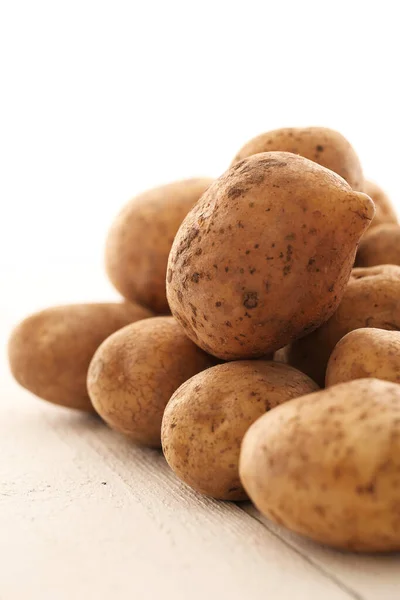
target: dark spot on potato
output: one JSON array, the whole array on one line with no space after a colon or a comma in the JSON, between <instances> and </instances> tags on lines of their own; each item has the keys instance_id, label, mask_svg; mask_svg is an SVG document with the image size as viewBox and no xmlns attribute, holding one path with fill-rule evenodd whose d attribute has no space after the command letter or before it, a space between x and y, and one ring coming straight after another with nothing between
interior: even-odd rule
<instances>
[{"instance_id":1,"label":"dark spot on potato","mask_svg":"<svg viewBox=\"0 0 400 600\"><path fill-rule=\"evenodd\" d=\"M220 234L222 234L226 231L225 230L224 228L220 228L219 231Z\"/></svg>"},{"instance_id":2,"label":"dark spot on potato","mask_svg":"<svg viewBox=\"0 0 400 600\"><path fill-rule=\"evenodd\" d=\"M250 270L249 268L249 271L251 275L255 273L256 271L256 269L255 268L251 268Z\"/></svg>"},{"instance_id":3,"label":"dark spot on potato","mask_svg":"<svg viewBox=\"0 0 400 600\"><path fill-rule=\"evenodd\" d=\"M242 228L244 228L243 222L239 220L237 223L237 227L240 228L244 229Z\"/></svg>"},{"instance_id":4,"label":"dark spot on potato","mask_svg":"<svg viewBox=\"0 0 400 600\"><path fill-rule=\"evenodd\" d=\"M332 285L328 288L328 292L333 292L334 288L334 286Z\"/></svg>"},{"instance_id":5,"label":"dark spot on potato","mask_svg":"<svg viewBox=\"0 0 400 600\"><path fill-rule=\"evenodd\" d=\"M196 272L192 275L191 280L194 283L198 283L200 278L200 274Z\"/></svg>"},{"instance_id":6,"label":"dark spot on potato","mask_svg":"<svg viewBox=\"0 0 400 600\"><path fill-rule=\"evenodd\" d=\"M230 321L226 321L225 324L227 327L232 327L232 323Z\"/></svg>"},{"instance_id":7,"label":"dark spot on potato","mask_svg":"<svg viewBox=\"0 0 400 600\"><path fill-rule=\"evenodd\" d=\"M170 429L174 429L177 425L176 423L173 423L170 425Z\"/></svg>"},{"instance_id":8,"label":"dark spot on potato","mask_svg":"<svg viewBox=\"0 0 400 600\"><path fill-rule=\"evenodd\" d=\"M225 268L225 272L228 272L229 271L229 267L227 265Z\"/></svg>"},{"instance_id":9,"label":"dark spot on potato","mask_svg":"<svg viewBox=\"0 0 400 600\"><path fill-rule=\"evenodd\" d=\"M250 254L250 250L246 250L245 254L247 255Z\"/></svg>"},{"instance_id":10,"label":"dark spot on potato","mask_svg":"<svg viewBox=\"0 0 400 600\"><path fill-rule=\"evenodd\" d=\"M200 248L198 248L195 253L197 256L201 255L202 253L202 249Z\"/></svg>"},{"instance_id":11,"label":"dark spot on potato","mask_svg":"<svg viewBox=\"0 0 400 600\"><path fill-rule=\"evenodd\" d=\"M256 249L260 248L259 247L259 244L255 244L254 247Z\"/></svg>"},{"instance_id":12,"label":"dark spot on potato","mask_svg":"<svg viewBox=\"0 0 400 600\"><path fill-rule=\"evenodd\" d=\"M253 208L254 206L254 202L250 202L249 205L250 208Z\"/></svg>"},{"instance_id":13,"label":"dark spot on potato","mask_svg":"<svg viewBox=\"0 0 400 600\"><path fill-rule=\"evenodd\" d=\"M177 292L177 297L179 302L182 303L183 303L183 295L181 291L179 289Z\"/></svg>"},{"instance_id":14,"label":"dark spot on potato","mask_svg":"<svg viewBox=\"0 0 400 600\"><path fill-rule=\"evenodd\" d=\"M189 303L189 304L191 308L191 310L195 317L196 315L197 317L197 308L191 303Z\"/></svg>"},{"instance_id":15,"label":"dark spot on potato","mask_svg":"<svg viewBox=\"0 0 400 600\"><path fill-rule=\"evenodd\" d=\"M374 483L371 483L364 486L360 485L355 488L356 493L360 495L365 494L373 494L375 491L375 487Z\"/></svg>"},{"instance_id":16,"label":"dark spot on potato","mask_svg":"<svg viewBox=\"0 0 400 600\"><path fill-rule=\"evenodd\" d=\"M317 152L322 152L324 149L325 148L321 145L317 145L316 148Z\"/></svg>"},{"instance_id":17,"label":"dark spot on potato","mask_svg":"<svg viewBox=\"0 0 400 600\"><path fill-rule=\"evenodd\" d=\"M258 303L258 294L255 292L246 292L243 297L243 305L248 309L253 309L257 307Z\"/></svg>"},{"instance_id":18,"label":"dark spot on potato","mask_svg":"<svg viewBox=\"0 0 400 600\"><path fill-rule=\"evenodd\" d=\"M229 188L227 192L228 198L233 199L235 199L239 197L247 191L247 189L233 186L234 187Z\"/></svg>"},{"instance_id":19,"label":"dark spot on potato","mask_svg":"<svg viewBox=\"0 0 400 600\"><path fill-rule=\"evenodd\" d=\"M218 300L215 304L216 307L220 307L222 303L219 301Z\"/></svg>"},{"instance_id":20,"label":"dark spot on potato","mask_svg":"<svg viewBox=\"0 0 400 600\"><path fill-rule=\"evenodd\" d=\"M218 266L215 264L213 264L213 268L218 269Z\"/></svg>"}]
</instances>

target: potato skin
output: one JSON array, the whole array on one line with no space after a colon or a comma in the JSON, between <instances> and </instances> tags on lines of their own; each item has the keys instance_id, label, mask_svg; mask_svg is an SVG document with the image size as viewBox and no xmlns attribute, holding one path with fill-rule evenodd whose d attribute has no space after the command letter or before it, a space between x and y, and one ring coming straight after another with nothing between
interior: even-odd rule
<instances>
[{"instance_id":1,"label":"potato skin","mask_svg":"<svg viewBox=\"0 0 400 600\"><path fill-rule=\"evenodd\" d=\"M326 387L352 380L369 377L400 383L400 331L389 331L373 328L360 328L349 333L342 338L335 347L330 357L327 368L325 381Z\"/></svg>"},{"instance_id":2,"label":"potato skin","mask_svg":"<svg viewBox=\"0 0 400 600\"><path fill-rule=\"evenodd\" d=\"M112 333L132 322L153 316L148 310L138 305L125 302L123 303L102 303L68 305L49 308L28 317L17 326L11 334L8 346L8 353L11 372L18 383L41 398L55 404L91 412L93 408L88 395L86 385L86 377L90 362L98 346Z\"/></svg>"},{"instance_id":3,"label":"potato skin","mask_svg":"<svg viewBox=\"0 0 400 600\"><path fill-rule=\"evenodd\" d=\"M185 381L200 371L212 365L214 361L187 338L182 329L172 317L155 317L124 328L108 338L97 350L90 365L87 382L89 394L96 411L110 427L129 437L133 442L147 446L156 448L161 446L161 421L166 404L175 390Z\"/></svg>"},{"instance_id":4,"label":"potato skin","mask_svg":"<svg viewBox=\"0 0 400 600\"><path fill-rule=\"evenodd\" d=\"M374 267L353 269L352 274L339 307L329 320L316 330L307 336L292 343L285 350L286 362L307 374L321 386L324 385L326 368L330 356L335 346L341 338L351 331L361 328L370 327L388 330L400 330L400 267L393 265L382 265Z\"/></svg>"},{"instance_id":5,"label":"potato skin","mask_svg":"<svg viewBox=\"0 0 400 600\"><path fill-rule=\"evenodd\" d=\"M293 339L315 329L333 313L339 303L350 274L358 241L374 214L373 202L366 195L353 191L343 179L313 162L290 153L272 152L252 156L238 163L213 183L184 221L177 234L170 254L167 275L167 296L172 313L183 326L188 336L206 351L224 360L254 358L275 351Z\"/></svg>"},{"instance_id":6,"label":"potato skin","mask_svg":"<svg viewBox=\"0 0 400 600\"><path fill-rule=\"evenodd\" d=\"M343 549L364 552L400 551L400 385L375 379L361 379L334 386L322 391L293 400L280 406L263 416L250 427L243 440L240 459L240 476L247 493L260 511L273 521L321 543Z\"/></svg>"},{"instance_id":7,"label":"potato skin","mask_svg":"<svg viewBox=\"0 0 400 600\"><path fill-rule=\"evenodd\" d=\"M375 216L371 223L370 228L376 227L383 224L390 223L398 224L398 219L394 208L389 198L382 188L372 181L365 180L363 190L367 195L371 197L375 204L376 211Z\"/></svg>"},{"instance_id":8,"label":"potato skin","mask_svg":"<svg viewBox=\"0 0 400 600\"><path fill-rule=\"evenodd\" d=\"M339 133L331 129L319 127L308 127L306 128L284 128L267 132L252 139L243 146L233 160L232 165L247 157L258 153L270 151L283 151L300 155L321 165L335 172L345 179L354 190L363 190L363 184L364 180L361 165L357 155L348 141Z\"/></svg>"},{"instance_id":9,"label":"potato skin","mask_svg":"<svg viewBox=\"0 0 400 600\"><path fill-rule=\"evenodd\" d=\"M376 226L365 234L362 238L357 252L355 265L359 267L368 267L385 264L391 264L400 265L400 226L396 224L383 224L379 226Z\"/></svg>"},{"instance_id":10,"label":"potato skin","mask_svg":"<svg viewBox=\"0 0 400 600\"><path fill-rule=\"evenodd\" d=\"M117 217L111 228L107 239L105 255L106 267L109 278L118 291L126 298L149 307L155 312L161 314L170 313L166 297L165 282L168 257L175 235L185 216L212 182L210 178L199 178L175 182L144 192L129 202Z\"/></svg>"},{"instance_id":11,"label":"potato skin","mask_svg":"<svg viewBox=\"0 0 400 600\"><path fill-rule=\"evenodd\" d=\"M244 434L250 425L263 414L283 402L319 389L317 385L307 376L288 366L260 360L261 361L240 361L218 365L196 375L182 385L173 395L166 408L162 423L162 445L167 462L179 478L201 493L218 499L239 501L246 499L246 495L240 483L238 469L240 446Z\"/></svg>"}]
</instances>

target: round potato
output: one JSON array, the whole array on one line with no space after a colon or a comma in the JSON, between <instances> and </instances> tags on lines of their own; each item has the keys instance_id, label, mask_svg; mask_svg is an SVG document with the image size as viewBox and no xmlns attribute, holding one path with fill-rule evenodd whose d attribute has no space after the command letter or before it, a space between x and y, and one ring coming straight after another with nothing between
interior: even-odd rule
<instances>
[{"instance_id":1,"label":"round potato","mask_svg":"<svg viewBox=\"0 0 400 600\"><path fill-rule=\"evenodd\" d=\"M371 377L396 383L400 383L400 331L389 331L373 328L360 328L349 333L342 338L335 347L330 357L327 368L325 382L327 387L335 384L362 378Z\"/></svg>"},{"instance_id":2,"label":"round potato","mask_svg":"<svg viewBox=\"0 0 400 600\"><path fill-rule=\"evenodd\" d=\"M307 128L284 128L267 132L252 139L244 145L233 160L232 165L249 156L267 151L284 151L300 155L321 165L335 172L345 179L354 190L362 190L364 180L361 165L357 155L348 141L339 133L331 129L319 127L309 127Z\"/></svg>"},{"instance_id":3,"label":"round potato","mask_svg":"<svg viewBox=\"0 0 400 600\"><path fill-rule=\"evenodd\" d=\"M155 317L124 328L108 338L97 350L90 365L87 382L89 394L95 409L110 427L126 435L136 443L151 447L161 447L161 421L166 404L175 390L188 379L200 371L212 365L214 361L187 338L182 329L172 317Z\"/></svg>"},{"instance_id":4,"label":"round potato","mask_svg":"<svg viewBox=\"0 0 400 600\"><path fill-rule=\"evenodd\" d=\"M382 224L367 232L362 238L356 256L356 266L363 267L368 267L385 264L389 264L400 265L400 226L396 224Z\"/></svg>"},{"instance_id":5,"label":"round potato","mask_svg":"<svg viewBox=\"0 0 400 600\"><path fill-rule=\"evenodd\" d=\"M398 224L397 216L394 208L389 198L382 188L381 188L375 183L365 179L364 184L363 191L372 198L375 204L376 211L375 216L371 223L370 228L378 226L387 223L393 223Z\"/></svg>"},{"instance_id":6,"label":"round potato","mask_svg":"<svg viewBox=\"0 0 400 600\"><path fill-rule=\"evenodd\" d=\"M324 385L326 369L329 358L334 348L341 338L351 331L361 328L370 327L388 330L400 330L400 267L393 265L383 265L375 267L354 269L339 307L331 318L311 334L290 344L285 350L286 362L307 374L321 386Z\"/></svg>"},{"instance_id":7,"label":"round potato","mask_svg":"<svg viewBox=\"0 0 400 600\"><path fill-rule=\"evenodd\" d=\"M86 378L89 365L95 351L104 339L117 330L132 322L152 316L148 310L138 305L127 303L106 303L102 304L83 304L60 306L46 309L27 318L15 328L9 340L8 351L10 365L13 376L21 385L44 400L60 405L85 411L94 411L86 389Z\"/></svg>"},{"instance_id":8,"label":"round potato","mask_svg":"<svg viewBox=\"0 0 400 600\"><path fill-rule=\"evenodd\" d=\"M250 427L243 440L240 459L240 477L246 492L261 512L275 522L319 542L343 549L369 552L400 551L400 385L375 379L361 379L338 385L285 403L260 418Z\"/></svg>"},{"instance_id":9,"label":"round potato","mask_svg":"<svg viewBox=\"0 0 400 600\"><path fill-rule=\"evenodd\" d=\"M218 499L229 500L244 500L246 495L240 483L238 469L240 446L244 434L249 426L263 414L283 402L319 389L317 385L305 375L294 369L285 365L264 361L239 361L216 366L194 376L176 391L167 405L162 422L162 445L167 462L180 479L202 493Z\"/></svg>"},{"instance_id":10,"label":"round potato","mask_svg":"<svg viewBox=\"0 0 400 600\"><path fill-rule=\"evenodd\" d=\"M105 256L107 273L111 281L118 291L126 298L149 307L156 313L165 314L169 312L166 296L165 283L168 256L176 233L185 216L212 182L211 179L202 178L180 181L159 187L143 193L132 200L117 217L108 235Z\"/></svg>"},{"instance_id":11,"label":"round potato","mask_svg":"<svg viewBox=\"0 0 400 600\"><path fill-rule=\"evenodd\" d=\"M213 183L184 221L177 234L170 254L167 275L167 296L172 313L183 326L188 336L207 352L226 360L253 358L275 351L290 341L316 328L334 312L342 296L354 262L355 251L360 237L368 226L374 214L373 202L365 194L354 192L344 180L334 173L307 159L284 152L271 152L252 156L238 163Z\"/></svg>"}]
</instances>

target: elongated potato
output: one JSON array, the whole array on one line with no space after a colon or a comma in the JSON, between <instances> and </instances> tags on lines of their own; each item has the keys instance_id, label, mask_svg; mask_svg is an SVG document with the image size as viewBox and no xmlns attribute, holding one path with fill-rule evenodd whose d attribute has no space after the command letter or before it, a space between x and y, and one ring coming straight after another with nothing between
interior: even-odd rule
<instances>
[{"instance_id":1,"label":"elongated potato","mask_svg":"<svg viewBox=\"0 0 400 600\"><path fill-rule=\"evenodd\" d=\"M248 429L242 444L240 460L240 475L242 483L249 496L261 512L275 522L319 542L343 549L370 552L400 551L400 385L375 379L361 379L338 385L285 403L261 417Z\"/></svg>"},{"instance_id":2,"label":"elongated potato","mask_svg":"<svg viewBox=\"0 0 400 600\"><path fill-rule=\"evenodd\" d=\"M341 338L351 331L361 328L370 327L388 330L400 330L400 267L393 265L382 265L374 267L353 269L352 274L339 307L329 320L316 330L302 339L297 340L288 346L284 352L286 362L307 374L321 386L324 385L326 369L329 358L335 346Z\"/></svg>"},{"instance_id":3,"label":"elongated potato","mask_svg":"<svg viewBox=\"0 0 400 600\"><path fill-rule=\"evenodd\" d=\"M363 190L364 180L361 165L357 155L348 141L338 132L327 128L319 127L307 127L305 128L284 128L267 132L252 139L244 145L234 158L232 165L249 156L263 152L282 151L298 154L323 166L335 172L345 179L354 190Z\"/></svg>"},{"instance_id":4,"label":"elongated potato","mask_svg":"<svg viewBox=\"0 0 400 600\"><path fill-rule=\"evenodd\" d=\"M103 304L83 304L60 306L46 309L29 317L16 327L9 340L8 351L11 370L14 377L21 385L44 400L57 404L86 411L93 411L86 387L86 378L89 365L95 351L104 339L117 330L132 322L150 317L151 313L146 309L138 305L127 303L105 303Z\"/></svg>"},{"instance_id":5,"label":"elongated potato","mask_svg":"<svg viewBox=\"0 0 400 600\"><path fill-rule=\"evenodd\" d=\"M167 292L171 311L193 341L206 351L224 360L255 358L273 352L291 341L315 329L330 317L338 306L349 278L359 240L373 218L374 208L372 200L363 193L354 192L342 178L312 161L284 152L266 152L242 160L215 181L184 220L175 238L169 258L167 278Z\"/></svg>"},{"instance_id":6,"label":"elongated potato","mask_svg":"<svg viewBox=\"0 0 400 600\"><path fill-rule=\"evenodd\" d=\"M288 366L271 362L260 361L239 361L215 366L194 376L180 387L174 394L166 407L162 424L162 440L163 450L167 461L178 477L198 491L215 498L227 500L242 500L247 497L239 481L238 467L240 447L243 436L250 425L265 412L286 401L317 390L318 386L307 376Z\"/></svg>"},{"instance_id":7,"label":"elongated potato","mask_svg":"<svg viewBox=\"0 0 400 600\"><path fill-rule=\"evenodd\" d=\"M199 178L180 181L149 190L141 194L128 203L118 216L112 226L107 239L105 257L108 276L118 291L127 299L148 306L155 312L161 314L170 313L166 297L166 286L165 282L168 257L175 235L183 219L211 183L211 179Z\"/></svg>"},{"instance_id":8,"label":"elongated potato","mask_svg":"<svg viewBox=\"0 0 400 600\"><path fill-rule=\"evenodd\" d=\"M108 338L97 350L90 365L87 382L89 394L95 409L110 427L129 437L133 442L152 447L161 447L161 421L165 407L171 396L179 386L192 376L215 363L213 359L203 352L187 338L179 324L171 317L156 317L125 327Z\"/></svg>"},{"instance_id":9,"label":"elongated potato","mask_svg":"<svg viewBox=\"0 0 400 600\"><path fill-rule=\"evenodd\" d=\"M361 328L350 332L341 339L335 347L330 357L327 368L325 382L327 387L344 382L369 377L400 383L400 331L390 331L374 328Z\"/></svg>"}]
</instances>

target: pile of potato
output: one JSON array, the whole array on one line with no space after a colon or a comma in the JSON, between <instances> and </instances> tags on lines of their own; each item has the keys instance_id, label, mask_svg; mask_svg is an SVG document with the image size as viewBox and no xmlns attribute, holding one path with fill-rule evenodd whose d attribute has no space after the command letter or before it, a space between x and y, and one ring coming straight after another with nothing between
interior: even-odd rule
<instances>
[{"instance_id":1,"label":"pile of potato","mask_svg":"<svg viewBox=\"0 0 400 600\"><path fill-rule=\"evenodd\" d=\"M175 475L201 493L222 500L252 500L261 512L272 520L314 540L340 548L361 551L400 551L400 227L389 199L378 186L364 180L360 162L350 143L336 131L317 127L271 131L251 140L238 152L229 169L217 179L192 179L166 185L137 196L123 209L110 230L106 246L107 275L124 298L120 303L52 307L27 318L14 331L8 344L12 374L20 384L44 400L76 409L95 412L112 428L139 444L162 449Z\"/></svg>"}]
</instances>

